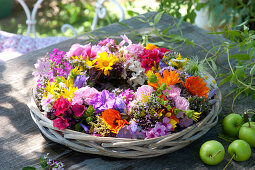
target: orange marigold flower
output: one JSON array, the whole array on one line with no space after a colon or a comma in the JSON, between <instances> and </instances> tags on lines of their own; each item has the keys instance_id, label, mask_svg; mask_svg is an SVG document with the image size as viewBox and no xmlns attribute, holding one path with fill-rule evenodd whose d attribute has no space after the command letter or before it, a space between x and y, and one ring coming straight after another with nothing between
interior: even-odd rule
<instances>
[{"instance_id":1,"label":"orange marigold flower","mask_svg":"<svg viewBox=\"0 0 255 170\"><path fill-rule=\"evenodd\" d=\"M118 131L125 125L129 123L124 119L122 119L120 114L119 111L112 109L108 109L103 112L102 113L102 118L104 122L110 130L114 133L118 133Z\"/></svg>"},{"instance_id":2,"label":"orange marigold flower","mask_svg":"<svg viewBox=\"0 0 255 170\"><path fill-rule=\"evenodd\" d=\"M196 77L192 76L191 77L186 79L185 82L184 84L183 82L184 87L193 95L197 95L200 96L205 97L207 98L208 96L209 88L206 83L206 82L203 81L203 78L199 78L199 76Z\"/></svg>"},{"instance_id":3,"label":"orange marigold flower","mask_svg":"<svg viewBox=\"0 0 255 170\"><path fill-rule=\"evenodd\" d=\"M146 49L148 50L152 50L156 48L159 48L153 44L149 43L147 44L146 45Z\"/></svg>"},{"instance_id":4,"label":"orange marigold flower","mask_svg":"<svg viewBox=\"0 0 255 170\"><path fill-rule=\"evenodd\" d=\"M181 81L179 75L179 73L175 71L171 71L169 72L168 70L164 70L163 75L163 77L160 77L162 76L158 73L155 73L156 77L157 75L158 80L158 84L156 83L150 83L148 80L148 85L152 86L155 90L156 89L160 87L162 83L166 83L167 86L174 85L177 83L180 83ZM159 83L159 87L158 85Z\"/></svg>"}]
</instances>

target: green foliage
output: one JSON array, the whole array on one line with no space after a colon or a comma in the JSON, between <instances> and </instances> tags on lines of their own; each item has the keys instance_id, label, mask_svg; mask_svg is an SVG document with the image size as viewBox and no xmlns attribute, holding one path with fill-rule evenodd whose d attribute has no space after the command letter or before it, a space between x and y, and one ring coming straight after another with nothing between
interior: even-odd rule
<instances>
[{"instance_id":1,"label":"green foliage","mask_svg":"<svg viewBox=\"0 0 255 170\"><path fill-rule=\"evenodd\" d=\"M217 33L214 34L222 34L231 41L225 41L220 45L214 47L218 53L213 55L210 59L216 61L218 57L225 57L227 54L227 59L229 68L227 73L222 75L223 79L219 84L220 86L228 82L233 88L228 95L234 94L232 105L232 111L234 108L234 104L237 98L242 94L249 96L253 99L255 99L255 84L254 80L255 64L254 58L255 46L255 31L251 30L247 27L243 25L243 31L239 30L235 30L226 28L223 32ZM230 51L235 49L240 52L237 54L230 55Z\"/></svg>"},{"instance_id":2,"label":"green foliage","mask_svg":"<svg viewBox=\"0 0 255 170\"><path fill-rule=\"evenodd\" d=\"M210 23L217 26L225 24L236 25L237 25L245 21L250 29L255 29L255 1L253 0L244 0L246 1L238 0L231 1L227 0L209 0L205 3L200 4L202 5L208 9L210 13L209 18Z\"/></svg>"},{"instance_id":3,"label":"green foliage","mask_svg":"<svg viewBox=\"0 0 255 170\"><path fill-rule=\"evenodd\" d=\"M64 1L50 0L44 0L42 3L42 8L39 8L36 18L37 20L36 29L39 37L58 36L73 36L73 35L70 29L65 33L61 33L61 26L65 24L69 24L73 26L79 35L80 34L91 30L91 27L95 12L95 7L93 1L79 0L68 0ZM14 33L21 34L25 34L27 29L25 22L26 18L22 11L19 12L22 13L22 16L12 18L10 22L6 23L1 23L1 30ZM101 27L118 21L119 19L117 15L113 13L109 8L108 13L104 19L99 19L96 27Z\"/></svg>"},{"instance_id":4,"label":"green foliage","mask_svg":"<svg viewBox=\"0 0 255 170\"><path fill-rule=\"evenodd\" d=\"M195 10L194 3L201 4L197 1L199 0L162 0L160 4L159 12L160 11L164 11L170 15L176 18L180 18L180 21L188 21L186 22L194 23L196 15ZM184 14L180 11L184 9L186 9L186 14ZM196 8L201 8L201 6L199 5L197 5Z\"/></svg>"}]
</instances>

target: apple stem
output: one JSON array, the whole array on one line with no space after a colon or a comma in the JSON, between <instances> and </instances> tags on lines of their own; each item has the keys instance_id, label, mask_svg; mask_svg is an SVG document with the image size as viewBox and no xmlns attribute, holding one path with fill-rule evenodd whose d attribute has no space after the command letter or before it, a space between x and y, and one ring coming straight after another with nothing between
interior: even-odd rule
<instances>
[{"instance_id":1,"label":"apple stem","mask_svg":"<svg viewBox=\"0 0 255 170\"><path fill-rule=\"evenodd\" d=\"M224 170L225 170L232 161L233 159L236 155L237 154L233 154L230 160L227 164L223 169Z\"/></svg>"},{"instance_id":2,"label":"apple stem","mask_svg":"<svg viewBox=\"0 0 255 170\"><path fill-rule=\"evenodd\" d=\"M248 122L249 128L251 128L250 121L248 117L247 112L244 112L244 115L246 119Z\"/></svg>"},{"instance_id":3,"label":"apple stem","mask_svg":"<svg viewBox=\"0 0 255 170\"><path fill-rule=\"evenodd\" d=\"M212 156L209 157L212 158L213 158L221 152L221 150L220 150Z\"/></svg>"}]
</instances>

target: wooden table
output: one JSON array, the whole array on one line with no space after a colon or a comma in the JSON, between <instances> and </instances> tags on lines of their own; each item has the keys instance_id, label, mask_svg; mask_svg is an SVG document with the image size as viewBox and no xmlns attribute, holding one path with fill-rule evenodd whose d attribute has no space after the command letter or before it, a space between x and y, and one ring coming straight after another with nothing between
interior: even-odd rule
<instances>
[{"instance_id":1,"label":"wooden table","mask_svg":"<svg viewBox=\"0 0 255 170\"><path fill-rule=\"evenodd\" d=\"M208 132L205 136L191 144L185 148L178 151L155 158L143 159L120 159L80 153L71 150L65 147L44 139L39 130L31 118L28 107L26 105L30 98L29 93L35 82L32 73L37 59L44 56L47 52L51 52L53 48L58 48L65 51L69 50L72 44L77 43L85 44L89 39L87 34L63 42L22 56L4 63L0 63L0 116L1 120L0 127L0 169L18 169L39 162L39 158L49 152L51 158L59 160L65 164L66 169L222 169L227 163L230 157L226 155L223 162L216 166L207 166L199 159L199 150L202 143L208 140L214 139L222 142L227 150L228 143L218 138L217 135L221 130L220 123ZM182 23L180 26L184 37L194 41L198 45L194 47L186 45L182 45L177 49L185 56L197 55L201 58L204 58L205 53L201 46L209 50L212 46L211 41L218 45L219 43L216 37L208 34L204 31L187 23ZM99 37L108 33L114 33L115 35L111 37L116 39L116 35L129 34L133 31L122 25L116 23L111 25L104 27L93 33L94 37ZM146 23L141 22L138 20L130 19L122 22L137 32L143 33L153 29ZM253 148L253 153L250 159L245 162L232 162L228 169L255 169L255 149ZM231 97L225 97L230 87L226 85L221 88L223 95L223 102L224 106L221 116L230 112L225 107L230 107L231 103ZM164 14L157 26L158 29L162 30L168 26L173 24L178 21L167 15ZM242 111L253 106L255 101L245 98L236 105L237 110ZM170 31L175 34L179 32L177 28L173 27ZM156 14L154 13L148 13L144 16L148 18ZM226 64L226 60L222 59L221 64ZM174 47L178 44L170 44Z\"/></svg>"}]
</instances>

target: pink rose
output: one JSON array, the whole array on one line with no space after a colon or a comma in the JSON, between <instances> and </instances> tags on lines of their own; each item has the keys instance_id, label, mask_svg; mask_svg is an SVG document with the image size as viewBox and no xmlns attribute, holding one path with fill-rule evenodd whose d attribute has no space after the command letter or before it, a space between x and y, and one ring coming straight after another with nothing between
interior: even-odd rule
<instances>
[{"instance_id":1,"label":"pink rose","mask_svg":"<svg viewBox=\"0 0 255 170\"><path fill-rule=\"evenodd\" d=\"M63 117L59 117L53 120L53 126L59 128L57 129L62 130L69 126L69 124L66 119L62 118Z\"/></svg>"}]
</instances>

